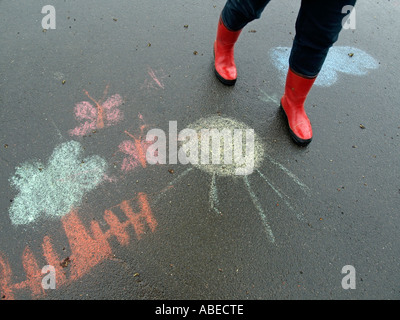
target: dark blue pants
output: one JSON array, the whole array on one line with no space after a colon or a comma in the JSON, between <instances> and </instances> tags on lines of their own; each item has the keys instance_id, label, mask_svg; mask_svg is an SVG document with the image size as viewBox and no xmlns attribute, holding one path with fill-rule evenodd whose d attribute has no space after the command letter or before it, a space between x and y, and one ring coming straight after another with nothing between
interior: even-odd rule
<instances>
[{"instance_id":1,"label":"dark blue pants","mask_svg":"<svg viewBox=\"0 0 400 320\"><path fill-rule=\"evenodd\" d=\"M295 72L308 77L313 77L317 75L321 69L330 48L337 40L342 27L342 21L348 13L342 13L342 8L347 5L355 6L356 0L302 0L295 27L296 32L289 60L289 66ZM246 24L255 19L260 18L262 12L270 0L227 0L221 15L224 24L229 30L236 31L242 29Z\"/></svg>"}]
</instances>

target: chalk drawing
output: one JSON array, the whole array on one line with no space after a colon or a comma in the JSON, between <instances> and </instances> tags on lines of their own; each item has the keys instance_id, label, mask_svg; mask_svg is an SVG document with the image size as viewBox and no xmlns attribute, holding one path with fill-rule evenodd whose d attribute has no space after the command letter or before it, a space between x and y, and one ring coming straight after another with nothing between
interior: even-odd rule
<instances>
[{"instance_id":1,"label":"chalk drawing","mask_svg":"<svg viewBox=\"0 0 400 320\"><path fill-rule=\"evenodd\" d=\"M306 194L309 194L310 192L310 188L302 182L300 180L297 176L284 166L280 163L273 159L270 155L266 154L266 158L272 163L276 165L285 173L291 178L292 178L292 181L296 183Z\"/></svg>"},{"instance_id":2,"label":"chalk drawing","mask_svg":"<svg viewBox=\"0 0 400 320\"><path fill-rule=\"evenodd\" d=\"M209 201L211 209L220 215L219 204L218 189L216 180L218 176L230 176L233 178L240 178L244 179L245 186L259 215L270 242L274 243L275 239L273 232L268 221L267 215L251 186L248 175L241 176L235 175L235 163L226 165L221 160L220 165L210 164L197 164L193 166L211 174L211 179L209 195ZM264 144L257 136L255 136L254 145L254 170L267 184L273 191L284 203L291 213L295 215L297 219L304 220L304 216L302 212L296 211L290 203L290 198L268 179L266 174L262 173L259 168L262 161L266 159L276 166L294 182L306 195L310 195L310 188L306 185L291 171L268 154ZM194 129L201 134L201 129L217 129L221 131L225 128L248 129L248 126L234 119L217 116L200 119L188 127ZM270 97L265 94L269 101L277 103L276 97ZM220 156L224 153L220 151ZM220 147L223 148L222 142ZM199 141L202 139L199 136ZM211 152L211 147L208 151Z\"/></svg>"},{"instance_id":3,"label":"chalk drawing","mask_svg":"<svg viewBox=\"0 0 400 320\"><path fill-rule=\"evenodd\" d=\"M76 281L81 278L106 259L113 261L113 249L109 241L113 236L121 246L127 246L131 241L131 236L129 231L133 228L137 240L141 240L148 231L154 233L157 227L157 222L152 213L146 193L138 193L135 197L129 200L125 200L120 203L105 210L103 218L110 229L103 232L98 221L92 220L89 229L81 220L77 210L73 210L62 218L63 229L67 237L71 254L67 258L62 259L53 246L51 237L47 235L43 238L42 248L44 257L39 260L28 245L22 253L22 264L27 279L18 283L13 283L14 277L8 259L0 251L0 299L15 299L15 293L28 290L34 299L47 295L41 283L43 277L39 261L46 260L45 264L54 266L55 270L57 288ZM120 221L116 215L117 209L126 216L126 221ZM65 259L69 261L67 274L63 269L67 267L62 263Z\"/></svg>"},{"instance_id":4,"label":"chalk drawing","mask_svg":"<svg viewBox=\"0 0 400 320\"><path fill-rule=\"evenodd\" d=\"M265 212L262 207L257 197L253 191L251 187L247 176L244 176L243 178L246 186L251 198L253 203L257 210L259 214L268 236L270 241L273 243L275 242L275 238L273 234L272 230L269 224L268 219Z\"/></svg>"},{"instance_id":5,"label":"chalk drawing","mask_svg":"<svg viewBox=\"0 0 400 320\"><path fill-rule=\"evenodd\" d=\"M203 153L205 149L207 153L204 158L211 159L209 164L204 163L206 162L200 161L193 166L208 173L223 176L234 176L239 168L245 168L248 163L254 164L254 168L257 168L260 164L263 158L264 148L259 137L254 133L254 152L250 155L246 151L246 143L242 143L242 150L245 158L249 156L253 156L253 159L246 159L242 162L238 161L233 161L229 164L224 162L224 152L226 149L235 150L234 140L230 141L227 141L224 136L221 136L219 155L220 157L220 161L216 162L211 161L213 158L212 151L212 140L207 135L206 139L202 139L202 133L215 129L221 133L227 128L230 132L235 129L243 131L250 129L248 126L243 123L231 118L218 116L212 116L200 119L186 127L189 129L195 130L198 134L199 150ZM209 148L205 148L204 142L210 141ZM224 145L230 142L230 146ZM205 156L201 154L200 157Z\"/></svg>"},{"instance_id":6,"label":"chalk drawing","mask_svg":"<svg viewBox=\"0 0 400 320\"><path fill-rule=\"evenodd\" d=\"M211 209L215 211L217 214L221 214L217 207L219 205L218 190L216 184L216 175L214 172L212 175L212 182L211 182L209 198L210 204Z\"/></svg>"},{"instance_id":7,"label":"chalk drawing","mask_svg":"<svg viewBox=\"0 0 400 320\"><path fill-rule=\"evenodd\" d=\"M97 101L91 97L87 91L83 91L94 104L87 101L84 101L77 103L74 109L76 119L82 123L79 126L69 131L70 136L83 136L95 130L114 125L123 119L123 112L118 108L123 102L122 98L118 93L106 99L107 92L109 87L107 86L104 92L102 100Z\"/></svg>"},{"instance_id":8,"label":"chalk drawing","mask_svg":"<svg viewBox=\"0 0 400 320\"><path fill-rule=\"evenodd\" d=\"M151 79L145 79L144 83L141 87L141 89L145 88L148 89L152 88L153 89L165 89L165 86L162 79L166 77L166 76L162 69L156 71L151 68L152 67L147 67L148 71L147 72L150 78Z\"/></svg>"},{"instance_id":9,"label":"chalk drawing","mask_svg":"<svg viewBox=\"0 0 400 320\"><path fill-rule=\"evenodd\" d=\"M56 124L52 118L50 116L50 120L55 128L59 137L60 141L61 141L65 140L61 132Z\"/></svg>"},{"instance_id":10,"label":"chalk drawing","mask_svg":"<svg viewBox=\"0 0 400 320\"><path fill-rule=\"evenodd\" d=\"M379 65L378 61L362 50L357 48L346 46L335 46L330 49L324 64L314 84L315 86L328 87L334 84L338 79L338 73L343 73L356 76L366 75L370 70L377 69ZM288 64L291 48L287 47L275 47L270 50L269 55L274 65L280 73L282 83L286 82L285 81L288 68Z\"/></svg>"},{"instance_id":11,"label":"chalk drawing","mask_svg":"<svg viewBox=\"0 0 400 320\"><path fill-rule=\"evenodd\" d=\"M152 201L152 203L156 204L167 192L168 191L173 188L175 184L185 176L191 171L194 169L191 167L189 167L181 173L176 176L173 180L168 183L166 187L164 187Z\"/></svg>"},{"instance_id":12,"label":"chalk drawing","mask_svg":"<svg viewBox=\"0 0 400 320\"><path fill-rule=\"evenodd\" d=\"M219 164L214 164L196 163L181 173L163 189L162 189L154 200L156 202L180 180L195 168L210 174L211 178L209 193L209 204L212 211L220 215L222 214L220 210L220 201L217 182L219 176L231 177L233 179L243 179L244 185L260 218L268 239L271 243L275 243L275 238L272 229L268 220L267 214L251 185L250 178L251 174L241 175L236 175L236 163L227 164L220 160ZM289 196L284 193L277 185L272 183L266 174L262 173L259 167L264 160L269 160L269 162L276 166L297 186L308 196L311 194L310 188L305 184L291 171L268 154L264 143L255 134L253 155L254 170L278 197L288 209L290 213L295 215L296 218L302 221L304 220L304 215L292 206ZM206 132L208 134L210 129L216 129L221 132L225 129L236 129L245 130L250 128L248 126L234 119L218 116L213 116L200 119L187 127L194 130L197 134L199 144L211 142L211 140L201 139L201 135ZM212 158L213 148L204 148L204 145L201 151L207 150L208 154L200 156L207 158ZM234 143L233 140L224 141L225 137L222 135L219 137L223 140L219 146L224 149L224 143ZM274 97L270 97L269 101L277 102ZM223 151L219 151L219 156L223 157ZM242 148L246 147L242 144Z\"/></svg>"},{"instance_id":13,"label":"chalk drawing","mask_svg":"<svg viewBox=\"0 0 400 320\"><path fill-rule=\"evenodd\" d=\"M65 75L61 72L57 71L58 72L54 72L53 75L54 79L59 80L63 80L65 79Z\"/></svg>"},{"instance_id":14,"label":"chalk drawing","mask_svg":"<svg viewBox=\"0 0 400 320\"><path fill-rule=\"evenodd\" d=\"M280 102L278 97L274 94L271 96L266 93L266 92L259 88L259 89L262 94L259 98L261 100L267 103L269 103L271 102L278 106L280 105Z\"/></svg>"},{"instance_id":15,"label":"chalk drawing","mask_svg":"<svg viewBox=\"0 0 400 320\"><path fill-rule=\"evenodd\" d=\"M146 150L151 143L145 141L142 137L138 137L138 138L131 134L127 131L124 132L133 139L131 140L126 140L122 142L119 146L119 151L129 156L124 158L122 163L121 170L126 171L130 171L140 165L144 168L147 166L146 161Z\"/></svg>"},{"instance_id":16,"label":"chalk drawing","mask_svg":"<svg viewBox=\"0 0 400 320\"><path fill-rule=\"evenodd\" d=\"M304 216L303 216L302 212L296 212L294 208L292 206L287 199L289 199L289 198L286 194L279 190L278 191L278 187L274 186L265 175L261 173L257 168L256 171L276 194L278 195L289 209L289 210L293 212L299 220L304 220Z\"/></svg>"},{"instance_id":17,"label":"chalk drawing","mask_svg":"<svg viewBox=\"0 0 400 320\"><path fill-rule=\"evenodd\" d=\"M11 185L16 188L19 192L12 203L9 209L9 213L11 221L14 225L23 225L31 223L42 217L52 218L57 217L61 217L69 212L71 208L79 206L84 194L96 188L102 181L107 169L107 164L105 160L96 155L85 158L82 157L83 149L80 143L75 141L70 141L57 146L54 150L47 164L44 164L35 160L27 162L16 168L15 175L10 178Z\"/></svg>"},{"instance_id":18,"label":"chalk drawing","mask_svg":"<svg viewBox=\"0 0 400 320\"><path fill-rule=\"evenodd\" d=\"M135 136L126 130L123 132L132 139L126 140L120 143L119 148L118 146L119 151L128 156L123 159L121 170L126 172L134 169L139 166L143 168L147 168L146 154L147 148L153 143L150 141L146 141L144 130L148 125L144 123L143 116L139 113L138 117L142 121L142 125L140 127L140 132L139 136Z\"/></svg>"}]
</instances>

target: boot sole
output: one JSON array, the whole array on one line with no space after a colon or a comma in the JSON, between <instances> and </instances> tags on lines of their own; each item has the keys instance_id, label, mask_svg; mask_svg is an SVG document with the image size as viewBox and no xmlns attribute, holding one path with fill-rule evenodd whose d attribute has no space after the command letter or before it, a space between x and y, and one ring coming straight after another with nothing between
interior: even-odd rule
<instances>
[{"instance_id":1,"label":"boot sole","mask_svg":"<svg viewBox=\"0 0 400 320\"><path fill-rule=\"evenodd\" d=\"M216 76L219 81L225 85L230 86L234 85L236 83L236 79L230 80L228 80L224 78L219 74L215 68L214 66L214 71Z\"/></svg>"},{"instance_id":2,"label":"boot sole","mask_svg":"<svg viewBox=\"0 0 400 320\"><path fill-rule=\"evenodd\" d=\"M312 140L312 138L308 139L302 139L295 134L294 133L291 129L289 125L288 119L285 111L282 106L282 104L280 104L280 108L283 113L286 120L288 124L289 132L292 139L297 145L304 147L308 145Z\"/></svg>"}]
</instances>

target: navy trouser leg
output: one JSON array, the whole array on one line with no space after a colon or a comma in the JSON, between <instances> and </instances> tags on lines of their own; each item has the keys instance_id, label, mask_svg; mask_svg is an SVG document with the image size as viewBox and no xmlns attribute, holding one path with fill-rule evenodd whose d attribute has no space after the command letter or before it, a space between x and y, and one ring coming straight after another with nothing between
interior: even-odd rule
<instances>
[{"instance_id":1,"label":"navy trouser leg","mask_svg":"<svg viewBox=\"0 0 400 320\"><path fill-rule=\"evenodd\" d=\"M300 74L311 77L316 76L321 69L330 48L337 40L342 27L342 22L347 14L342 12L343 7L347 5L355 6L356 0L302 0L300 9L296 23L296 34L290 56L289 60L289 64L292 70Z\"/></svg>"},{"instance_id":2,"label":"navy trouser leg","mask_svg":"<svg viewBox=\"0 0 400 320\"><path fill-rule=\"evenodd\" d=\"M224 24L228 29L232 31L236 31L240 30L248 23L255 19L260 18L261 14L266 6L271 0L227 0L227 1L221 14L222 20Z\"/></svg>"},{"instance_id":3,"label":"navy trouser leg","mask_svg":"<svg viewBox=\"0 0 400 320\"><path fill-rule=\"evenodd\" d=\"M339 33L342 28L342 21L348 12L342 14L342 8L347 5L355 5L356 0L302 0L300 9L296 23L296 35L294 41L289 60L289 64L293 71L306 76L313 77L317 75L321 69L330 47L337 41ZM260 18L261 14L270 0L227 0L221 15L224 24L229 30L236 31L241 29L248 23L255 19Z\"/></svg>"}]
</instances>

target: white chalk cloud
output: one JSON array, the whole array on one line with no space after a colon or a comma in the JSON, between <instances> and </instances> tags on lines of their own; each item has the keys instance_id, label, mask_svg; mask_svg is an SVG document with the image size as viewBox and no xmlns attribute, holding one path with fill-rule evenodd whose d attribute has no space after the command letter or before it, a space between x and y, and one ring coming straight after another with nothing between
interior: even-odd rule
<instances>
[{"instance_id":1,"label":"white chalk cloud","mask_svg":"<svg viewBox=\"0 0 400 320\"><path fill-rule=\"evenodd\" d=\"M24 225L29 224L42 217L60 217L66 214L74 207L79 206L85 193L89 192L98 186L103 180L107 167L107 162L99 156L95 155L82 159L83 149L80 143L75 141L70 141L57 146L54 150L47 164L34 160L26 162L17 168L14 176L10 178L10 184L19 191L9 209L9 213L11 221L14 225Z\"/></svg>"},{"instance_id":2,"label":"white chalk cloud","mask_svg":"<svg viewBox=\"0 0 400 320\"><path fill-rule=\"evenodd\" d=\"M315 86L329 87L338 81L338 73L343 73L351 75L361 76L367 74L369 70L378 68L379 64L374 58L362 50L353 47L345 46L335 46L330 49L324 64L314 84ZM270 57L274 65L280 73L282 82L284 83L289 64L289 59L291 48L289 47L276 47L269 50Z\"/></svg>"}]
</instances>

